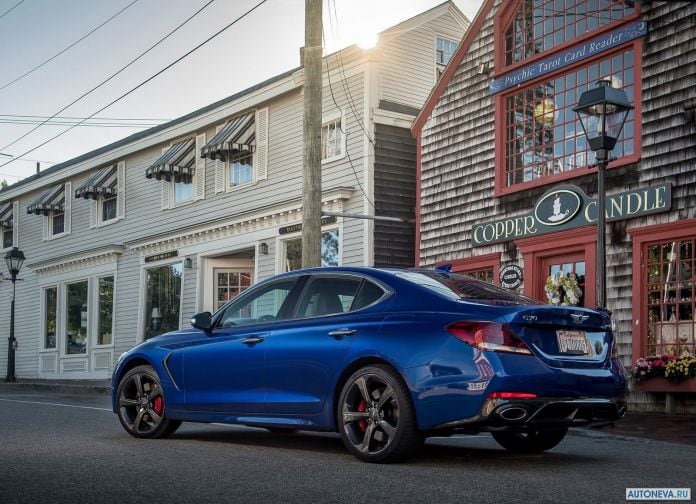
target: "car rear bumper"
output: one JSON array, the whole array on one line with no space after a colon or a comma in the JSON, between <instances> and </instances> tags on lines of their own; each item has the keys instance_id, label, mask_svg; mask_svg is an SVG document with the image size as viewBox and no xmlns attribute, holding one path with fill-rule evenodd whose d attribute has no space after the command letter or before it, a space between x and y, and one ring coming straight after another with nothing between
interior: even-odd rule
<instances>
[{"instance_id":1,"label":"car rear bumper","mask_svg":"<svg viewBox=\"0 0 696 504\"><path fill-rule=\"evenodd\" d=\"M597 398L560 398L508 399L494 399L488 398L477 415L449 422L435 426L434 430L449 430L465 432L496 431L524 431L537 428L586 427L600 427L608 425L624 416L626 412L626 403L623 399Z\"/></svg>"}]
</instances>

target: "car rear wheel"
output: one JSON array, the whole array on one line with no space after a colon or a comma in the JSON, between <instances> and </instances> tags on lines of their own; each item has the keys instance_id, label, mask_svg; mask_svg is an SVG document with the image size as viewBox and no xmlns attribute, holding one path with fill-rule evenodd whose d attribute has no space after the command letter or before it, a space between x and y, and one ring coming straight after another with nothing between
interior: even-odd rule
<instances>
[{"instance_id":1,"label":"car rear wheel","mask_svg":"<svg viewBox=\"0 0 696 504\"><path fill-rule=\"evenodd\" d=\"M117 393L118 418L126 431L134 437L143 438L161 438L169 436L174 433L182 422L169 419L166 414L165 400L160 382L156 372L150 365L136 367L127 372L119 382Z\"/></svg>"},{"instance_id":2,"label":"car rear wheel","mask_svg":"<svg viewBox=\"0 0 696 504\"><path fill-rule=\"evenodd\" d=\"M533 430L524 433L504 432L493 432L492 435L497 442L504 448L510 451L518 453L539 453L550 449L558 445L564 438L568 430L566 427L561 429L545 430Z\"/></svg>"},{"instance_id":3,"label":"car rear wheel","mask_svg":"<svg viewBox=\"0 0 696 504\"><path fill-rule=\"evenodd\" d=\"M360 369L347 380L340 395L337 412L340 433L343 441L349 452L365 462L392 462L404 459L413 453L422 443L423 438L417 427L415 414L408 389L399 375L387 366L375 365Z\"/></svg>"}]
</instances>

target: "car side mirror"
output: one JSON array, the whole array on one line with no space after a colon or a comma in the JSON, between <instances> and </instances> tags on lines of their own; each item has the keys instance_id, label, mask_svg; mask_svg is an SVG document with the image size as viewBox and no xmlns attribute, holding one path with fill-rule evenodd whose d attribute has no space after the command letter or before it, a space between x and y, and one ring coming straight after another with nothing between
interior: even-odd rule
<instances>
[{"instance_id":1,"label":"car side mirror","mask_svg":"<svg viewBox=\"0 0 696 504\"><path fill-rule=\"evenodd\" d=\"M202 330L206 332L210 332L212 328L212 314L209 312L202 312L195 315L191 318L191 325L195 328Z\"/></svg>"}]
</instances>

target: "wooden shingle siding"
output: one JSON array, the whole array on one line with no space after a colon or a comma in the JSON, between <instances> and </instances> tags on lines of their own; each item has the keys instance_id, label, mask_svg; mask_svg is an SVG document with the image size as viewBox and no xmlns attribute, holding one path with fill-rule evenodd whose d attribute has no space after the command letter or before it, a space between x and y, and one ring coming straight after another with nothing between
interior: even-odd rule
<instances>
[{"instance_id":1,"label":"wooden shingle siding","mask_svg":"<svg viewBox=\"0 0 696 504\"><path fill-rule=\"evenodd\" d=\"M416 177L416 143L409 129L377 124L375 130L374 202L376 215L409 219L414 219ZM396 266L410 267L414 265L415 226L411 223L376 221L374 227L375 242L374 265L379 267Z\"/></svg>"}]
</instances>

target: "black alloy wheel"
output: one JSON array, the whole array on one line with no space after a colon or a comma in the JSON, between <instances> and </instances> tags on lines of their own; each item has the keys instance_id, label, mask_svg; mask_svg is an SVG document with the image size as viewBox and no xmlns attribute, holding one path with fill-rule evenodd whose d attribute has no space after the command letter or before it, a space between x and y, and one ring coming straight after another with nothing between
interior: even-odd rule
<instances>
[{"instance_id":1,"label":"black alloy wheel","mask_svg":"<svg viewBox=\"0 0 696 504\"><path fill-rule=\"evenodd\" d=\"M408 389L399 375L389 367L381 365L375 365L360 369L347 380L342 390L337 408L339 430L343 441L349 451L361 460L368 462L391 462L401 460L412 454L422 443L423 438L417 427L415 414Z\"/></svg>"},{"instance_id":2,"label":"black alloy wheel","mask_svg":"<svg viewBox=\"0 0 696 504\"><path fill-rule=\"evenodd\" d=\"M117 394L118 417L125 430L134 437L143 438L162 438L173 434L180 425L181 421L169 420L166 415L164 394L157 374L151 366L139 366L127 372L119 382Z\"/></svg>"},{"instance_id":3,"label":"black alloy wheel","mask_svg":"<svg viewBox=\"0 0 696 504\"><path fill-rule=\"evenodd\" d=\"M557 429L543 429L531 430L527 432L492 432L492 435L498 444L509 451L517 453L540 453L556 446L562 441L567 433L568 428L561 428Z\"/></svg>"}]
</instances>

